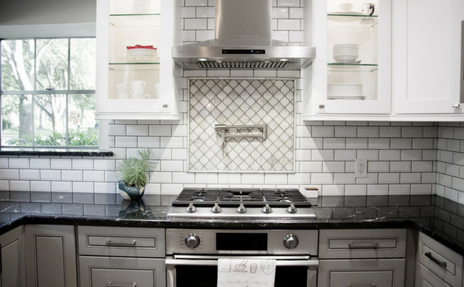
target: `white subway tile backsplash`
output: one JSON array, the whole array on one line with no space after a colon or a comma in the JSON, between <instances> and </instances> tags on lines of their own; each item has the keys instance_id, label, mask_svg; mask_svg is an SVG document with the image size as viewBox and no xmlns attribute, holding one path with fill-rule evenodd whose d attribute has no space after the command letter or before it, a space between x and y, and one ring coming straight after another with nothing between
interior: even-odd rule
<instances>
[{"instance_id":1,"label":"white subway tile backsplash","mask_svg":"<svg viewBox=\"0 0 464 287\"><path fill-rule=\"evenodd\" d=\"M300 7L300 0L277 0L277 6L282 7Z\"/></svg>"},{"instance_id":2,"label":"white subway tile backsplash","mask_svg":"<svg viewBox=\"0 0 464 287\"><path fill-rule=\"evenodd\" d=\"M169 194L176 195L180 193L184 186L182 185L184 184L161 184L161 194Z\"/></svg>"},{"instance_id":3,"label":"white subway tile backsplash","mask_svg":"<svg viewBox=\"0 0 464 287\"><path fill-rule=\"evenodd\" d=\"M389 183L387 184L392 184L399 183L400 181L400 174L398 173L379 173L378 176L378 182L382 184Z\"/></svg>"},{"instance_id":4,"label":"white subway tile backsplash","mask_svg":"<svg viewBox=\"0 0 464 287\"><path fill-rule=\"evenodd\" d=\"M90 182L73 182L72 189L73 187L73 192L94 193L94 183Z\"/></svg>"},{"instance_id":5,"label":"white subway tile backsplash","mask_svg":"<svg viewBox=\"0 0 464 287\"><path fill-rule=\"evenodd\" d=\"M108 127L109 131L109 135L112 136L122 136L126 135L126 129L125 125L109 125Z\"/></svg>"},{"instance_id":6,"label":"white subway tile backsplash","mask_svg":"<svg viewBox=\"0 0 464 287\"><path fill-rule=\"evenodd\" d=\"M150 183L146 185L145 190L145 194L152 194L157 195L161 194L161 186L160 184L156 184Z\"/></svg>"},{"instance_id":7,"label":"white subway tile backsplash","mask_svg":"<svg viewBox=\"0 0 464 287\"><path fill-rule=\"evenodd\" d=\"M202 29L205 30L208 28L206 19L185 19L184 22L184 29L187 30L198 30Z\"/></svg>"},{"instance_id":8,"label":"white subway tile backsplash","mask_svg":"<svg viewBox=\"0 0 464 287\"><path fill-rule=\"evenodd\" d=\"M51 181L56 180L61 180L61 170L40 170L41 180L47 180ZM0 173L1 175L1 171Z\"/></svg>"},{"instance_id":9,"label":"white subway tile backsplash","mask_svg":"<svg viewBox=\"0 0 464 287\"><path fill-rule=\"evenodd\" d=\"M343 138L324 138L323 141L323 148L326 149L345 149L346 145L346 140Z\"/></svg>"},{"instance_id":10,"label":"white subway tile backsplash","mask_svg":"<svg viewBox=\"0 0 464 287\"><path fill-rule=\"evenodd\" d=\"M105 181L105 175L104 171L83 171L83 177L84 181L90 181L94 182L101 181Z\"/></svg>"},{"instance_id":11,"label":"white subway tile backsplash","mask_svg":"<svg viewBox=\"0 0 464 287\"><path fill-rule=\"evenodd\" d=\"M195 175L194 173L180 172L173 172L172 175L172 183L178 183L191 184L195 183ZM163 178L164 181L160 181L156 180L156 182L167 183L171 183L171 181L167 181L167 179L171 178L166 175L171 173L164 173L166 174Z\"/></svg>"},{"instance_id":12,"label":"white subway tile backsplash","mask_svg":"<svg viewBox=\"0 0 464 287\"><path fill-rule=\"evenodd\" d=\"M115 193L116 183L110 183L100 182L96 182L95 184L94 182L94 187L95 193Z\"/></svg>"},{"instance_id":13,"label":"white subway tile backsplash","mask_svg":"<svg viewBox=\"0 0 464 287\"><path fill-rule=\"evenodd\" d=\"M51 182L52 186L52 192L72 192L72 182L59 182L53 181Z\"/></svg>"},{"instance_id":14,"label":"white subway tile backsplash","mask_svg":"<svg viewBox=\"0 0 464 287\"><path fill-rule=\"evenodd\" d=\"M196 18L214 18L215 16L215 8L213 7L196 7ZM197 40L198 42L198 39Z\"/></svg>"},{"instance_id":15,"label":"white subway tile backsplash","mask_svg":"<svg viewBox=\"0 0 464 287\"><path fill-rule=\"evenodd\" d=\"M321 161L312 161L310 162L301 162L300 164L300 168L299 172L322 172L323 170L323 162Z\"/></svg>"},{"instance_id":16,"label":"white subway tile backsplash","mask_svg":"<svg viewBox=\"0 0 464 287\"><path fill-rule=\"evenodd\" d=\"M17 169L0 169L0 179L5 180L19 180L19 170Z\"/></svg>"},{"instance_id":17,"label":"white subway tile backsplash","mask_svg":"<svg viewBox=\"0 0 464 287\"><path fill-rule=\"evenodd\" d=\"M30 161L30 168L33 169L50 169L51 165L51 160L48 158L31 158Z\"/></svg>"},{"instance_id":18,"label":"white subway tile backsplash","mask_svg":"<svg viewBox=\"0 0 464 287\"><path fill-rule=\"evenodd\" d=\"M195 183L200 184L217 184L218 182L218 174L216 173L195 173Z\"/></svg>"},{"instance_id":19,"label":"white subway tile backsplash","mask_svg":"<svg viewBox=\"0 0 464 287\"><path fill-rule=\"evenodd\" d=\"M86 170L92 170L94 167L94 160L90 159L73 159L72 162L72 167L73 169Z\"/></svg>"},{"instance_id":20,"label":"white subway tile backsplash","mask_svg":"<svg viewBox=\"0 0 464 287\"><path fill-rule=\"evenodd\" d=\"M184 0L184 6L208 6L208 1L206 0Z\"/></svg>"},{"instance_id":21,"label":"white subway tile backsplash","mask_svg":"<svg viewBox=\"0 0 464 287\"><path fill-rule=\"evenodd\" d=\"M9 161L9 168L29 168L29 158L10 158Z\"/></svg>"},{"instance_id":22,"label":"white subway tile backsplash","mask_svg":"<svg viewBox=\"0 0 464 287\"><path fill-rule=\"evenodd\" d=\"M367 195L388 195L389 191L389 189L388 185L368 185L367 188Z\"/></svg>"},{"instance_id":23,"label":"white subway tile backsplash","mask_svg":"<svg viewBox=\"0 0 464 287\"><path fill-rule=\"evenodd\" d=\"M291 8L289 9L290 13L290 18L296 18L303 19L304 17L304 9L302 8Z\"/></svg>"},{"instance_id":24,"label":"white subway tile backsplash","mask_svg":"<svg viewBox=\"0 0 464 287\"><path fill-rule=\"evenodd\" d=\"M352 160L355 160L357 155L357 154L356 150L335 150L334 153L335 153L334 160L339 160L337 161L344 160L348 161Z\"/></svg>"},{"instance_id":25,"label":"white subway tile backsplash","mask_svg":"<svg viewBox=\"0 0 464 287\"><path fill-rule=\"evenodd\" d=\"M72 169L72 160L70 159L51 159L51 169L58 170Z\"/></svg>"},{"instance_id":26,"label":"white subway tile backsplash","mask_svg":"<svg viewBox=\"0 0 464 287\"><path fill-rule=\"evenodd\" d=\"M0 169L8 169L9 167L9 158L0 158Z\"/></svg>"},{"instance_id":27,"label":"white subway tile backsplash","mask_svg":"<svg viewBox=\"0 0 464 287\"><path fill-rule=\"evenodd\" d=\"M23 180L40 180L40 171L38 170L34 170L22 169L24 170L20 170L20 179Z\"/></svg>"},{"instance_id":28,"label":"white subway tile backsplash","mask_svg":"<svg viewBox=\"0 0 464 287\"><path fill-rule=\"evenodd\" d=\"M264 174L247 173L243 173L242 176L242 184L263 184L265 183L264 178Z\"/></svg>"},{"instance_id":29,"label":"white subway tile backsplash","mask_svg":"<svg viewBox=\"0 0 464 287\"><path fill-rule=\"evenodd\" d=\"M239 173L219 173L218 181L221 183L228 184L240 184L241 182L241 174Z\"/></svg>"},{"instance_id":30,"label":"white subway tile backsplash","mask_svg":"<svg viewBox=\"0 0 464 287\"><path fill-rule=\"evenodd\" d=\"M407 184L406 185L392 184L390 185L389 186L389 195L409 195L411 192L411 186Z\"/></svg>"},{"instance_id":31,"label":"white subway tile backsplash","mask_svg":"<svg viewBox=\"0 0 464 287\"><path fill-rule=\"evenodd\" d=\"M288 174L271 174L267 173L269 174L265 174L265 184L279 184L284 185L288 184Z\"/></svg>"},{"instance_id":32,"label":"white subway tile backsplash","mask_svg":"<svg viewBox=\"0 0 464 287\"><path fill-rule=\"evenodd\" d=\"M162 172L175 172L184 171L184 162L182 161L169 161L163 160L159 163L161 163L160 168Z\"/></svg>"},{"instance_id":33,"label":"white subway tile backsplash","mask_svg":"<svg viewBox=\"0 0 464 287\"><path fill-rule=\"evenodd\" d=\"M400 183L421 183L421 176L423 176L419 173L401 173L400 176Z\"/></svg>"},{"instance_id":34,"label":"white subway tile backsplash","mask_svg":"<svg viewBox=\"0 0 464 287\"><path fill-rule=\"evenodd\" d=\"M82 175L82 171L70 170L63 170L62 173L62 180L67 181L82 181L83 176Z\"/></svg>"},{"instance_id":35,"label":"white subway tile backsplash","mask_svg":"<svg viewBox=\"0 0 464 287\"><path fill-rule=\"evenodd\" d=\"M301 28L301 23L299 19L278 19L277 22L277 28L279 31L296 30L300 30Z\"/></svg>"},{"instance_id":36,"label":"white subway tile backsplash","mask_svg":"<svg viewBox=\"0 0 464 287\"><path fill-rule=\"evenodd\" d=\"M117 162L114 160L94 160L94 169L97 170L115 170L116 166L115 163Z\"/></svg>"},{"instance_id":37,"label":"white subway tile backsplash","mask_svg":"<svg viewBox=\"0 0 464 287\"><path fill-rule=\"evenodd\" d=\"M46 181L40 180L42 181L31 181L30 183L31 191L36 192L50 192L51 190L51 183L50 181Z\"/></svg>"},{"instance_id":38,"label":"white subway tile backsplash","mask_svg":"<svg viewBox=\"0 0 464 287\"><path fill-rule=\"evenodd\" d=\"M360 137L366 137L368 138L379 137L379 127L358 127L357 136Z\"/></svg>"},{"instance_id":39,"label":"white subway tile backsplash","mask_svg":"<svg viewBox=\"0 0 464 287\"><path fill-rule=\"evenodd\" d=\"M124 137L119 136L115 137L115 146L119 148L124 148L137 147L137 143L138 143L137 137Z\"/></svg>"},{"instance_id":40,"label":"white subway tile backsplash","mask_svg":"<svg viewBox=\"0 0 464 287\"><path fill-rule=\"evenodd\" d=\"M30 191L30 182L28 181L21 181L11 180L9 186L10 190L13 191Z\"/></svg>"},{"instance_id":41,"label":"white subway tile backsplash","mask_svg":"<svg viewBox=\"0 0 464 287\"><path fill-rule=\"evenodd\" d=\"M127 125L126 128L126 134L129 136L148 136L148 125L144 125L139 124L135 125Z\"/></svg>"},{"instance_id":42,"label":"white subway tile backsplash","mask_svg":"<svg viewBox=\"0 0 464 287\"><path fill-rule=\"evenodd\" d=\"M367 186L365 185L345 185L345 195L350 196L363 196L367 194Z\"/></svg>"}]
</instances>

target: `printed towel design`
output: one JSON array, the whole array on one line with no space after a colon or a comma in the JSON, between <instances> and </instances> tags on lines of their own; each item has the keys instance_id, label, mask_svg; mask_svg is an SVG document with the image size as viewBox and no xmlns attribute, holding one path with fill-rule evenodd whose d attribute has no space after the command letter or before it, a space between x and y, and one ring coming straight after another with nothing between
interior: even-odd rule
<instances>
[{"instance_id":1,"label":"printed towel design","mask_svg":"<svg viewBox=\"0 0 464 287\"><path fill-rule=\"evenodd\" d=\"M257 286L261 287L266 286L270 287L274 286L276 264L275 260L245 259L219 259L218 264L218 287L253 287Z\"/></svg>"}]
</instances>

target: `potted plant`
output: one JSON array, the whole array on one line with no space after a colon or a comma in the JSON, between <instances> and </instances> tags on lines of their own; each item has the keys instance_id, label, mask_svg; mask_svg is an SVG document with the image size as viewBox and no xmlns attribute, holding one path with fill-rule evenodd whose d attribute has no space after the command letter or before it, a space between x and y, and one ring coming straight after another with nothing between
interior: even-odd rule
<instances>
[{"instance_id":1,"label":"potted plant","mask_svg":"<svg viewBox=\"0 0 464 287\"><path fill-rule=\"evenodd\" d=\"M118 182L119 189L122 197L125 199L140 199L143 195L145 190L145 186L148 181L149 172L153 171L155 164L152 160L153 154L152 150L147 149L137 151L137 157L129 157L124 159L118 166L118 172L117 174L120 179Z\"/></svg>"}]
</instances>

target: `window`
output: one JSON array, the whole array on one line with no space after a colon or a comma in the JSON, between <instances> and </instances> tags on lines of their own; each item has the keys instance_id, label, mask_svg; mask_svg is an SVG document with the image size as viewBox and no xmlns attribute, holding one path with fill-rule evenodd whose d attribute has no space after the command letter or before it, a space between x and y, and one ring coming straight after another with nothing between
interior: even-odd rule
<instances>
[{"instance_id":1,"label":"window","mask_svg":"<svg viewBox=\"0 0 464 287\"><path fill-rule=\"evenodd\" d=\"M95 118L96 51L95 38L55 38L45 39L1 40L1 70L0 81L1 103L1 147L11 147L24 149L33 148L98 148L98 124Z\"/></svg>"}]
</instances>

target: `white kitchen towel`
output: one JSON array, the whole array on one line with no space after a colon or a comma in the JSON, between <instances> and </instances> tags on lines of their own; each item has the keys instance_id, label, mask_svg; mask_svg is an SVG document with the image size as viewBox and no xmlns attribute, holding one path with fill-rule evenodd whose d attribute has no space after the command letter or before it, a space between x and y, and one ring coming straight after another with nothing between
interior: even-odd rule
<instances>
[{"instance_id":1,"label":"white kitchen towel","mask_svg":"<svg viewBox=\"0 0 464 287\"><path fill-rule=\"evenodd\" d=\"M218 259L218 287L253 287L257 286L262 287L273 287L275 280L276 264L275 260L248 259L244 258L240 258L236 259Z\"/></svg>"}]
</instances>

